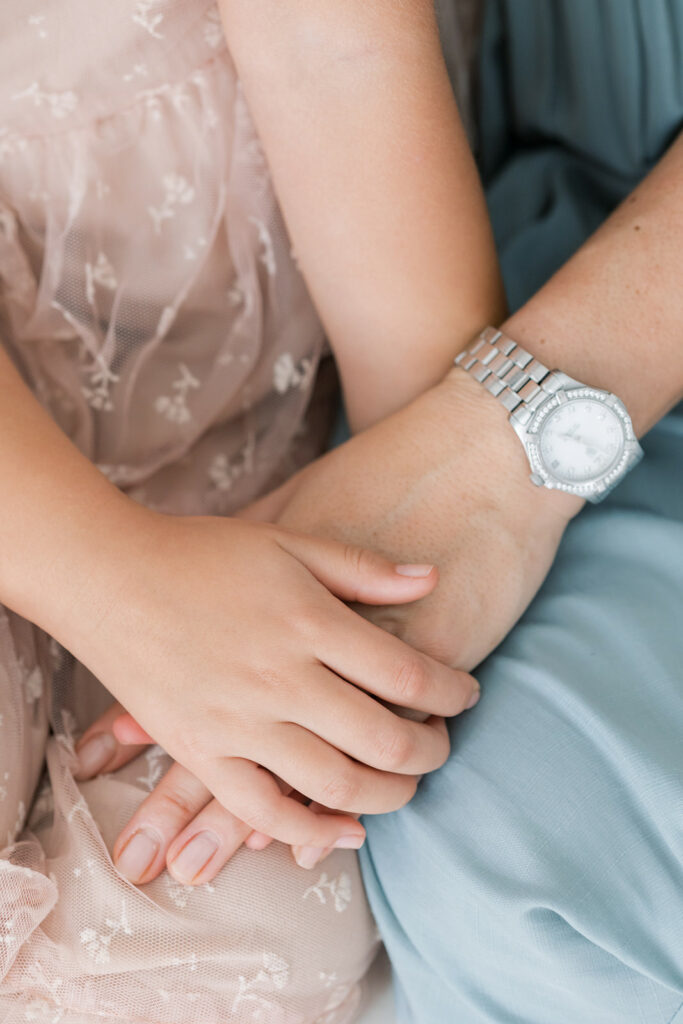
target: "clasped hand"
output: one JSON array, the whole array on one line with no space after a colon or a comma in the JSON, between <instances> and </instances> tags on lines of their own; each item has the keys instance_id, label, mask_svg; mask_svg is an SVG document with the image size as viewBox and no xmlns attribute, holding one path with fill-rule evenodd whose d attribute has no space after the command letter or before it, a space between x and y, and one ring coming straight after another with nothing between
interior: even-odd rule
<instances>
[{"instance_id":1,"label":"clasped hand","mask_svg":"<svg viewBox=\"0 0 683 1024\"><path fill-rule=\"evenodd\" d=\"M126 600L117 600L80 643L79 657L156 741L201 783L202 798L211 797L252 829L291 844L331 847L341 839L346 846L361 846L365 832L353 815L394 810L412 798L419 776L443 764L450 749L443 716L459 713L469 701L475 684L468 674L450 669L367 621L343 602L392 604L416 600L434 589L438 573L429 567L399 566L365 549L258 522L212 517L173 517L140 509L146 528L133 533L140 539L135 580L122 588ZM400 717L380 701L419 709L429 716L421 723ZM329 810L319 814L287 793L291 788ZM84 742L102 730L102 721L89 730Z\"/></svg>"},{"instance_id":2,"label":"clasped hand","mask_svg":"<svg viewBox=\"0 0 683 1024\"><path fill-rule=\"evenodd\" d=\"M296 537L295 567L276 559L266 573L259 603L252 603L250 585L256 563L250 550L245 563L213 520L203 520L210 535L206 593L197 598L203 574L194 554L187 574L186 541L179 534L176 554L186 570L185 592L176 611L157 612L162 665L157 667L151 650L129 700L120 686L121 702L181 764L175 764L120 835L113 855L122 858L135 831L150 825L162 836L159 855L138 882L153 879L166 865L178 881L199 883L209 880L244 841L256 848L272 836L307 847L308 867L331 845L360 845L363 829L352 817L326 814L325 809L378 812L398 807L413 795L417 775L439 766L449 751L443 723L433 718L422 724L403 720L376 699L438 715L455 715L471 702L473 679L445 665L470 671L500 642L526 607L548 572L563 531L581 503L530 485L524 453L498 405L461 371L453 371L449 379L400 411L318 460L246 513L352 547L326 549L353 573L345 582L301 555L318 549L311 538ZM250 680L238 714L251 745L235 776L240 796L217 776L226 729L210 724L203 751L200 719L195 708L186 717L196 741L187 749L173 729L162 736L155 706L139 694L145 673L183 679L200 668L192 692L211 694L212 715L220 722L233 721L236 709L225 704L235 682ZM359 588L357 545L371 547L392 560L418 557L438 564L440 575L398 582L391 563L365 553L366 566L378 565L377 583ZM182 857L203 830L210 831L220 846L197 873L187 875ZM308 808L282 797L280 786L258 764L318 803ZM226 580L235 583L244 594L236 623L228 615ZM105 768L112 771L140 750L114 744ZM114 708L84 736L79 749L96 733L107 733L122 708ZM163 651L165 631L171 618L181 631ZM183 709L183 697L170 686L166 699ZM179 565L169 564L164 572L177 583ZM258 782L256 806L244 782ZM102 671L100 677L118 697L117 689ZM260 794L265 794L267 815L261 814ZM284 825L291 809L296 826ZM178 594L167 598L175 608Z\"/></svg>"}]
</instances>

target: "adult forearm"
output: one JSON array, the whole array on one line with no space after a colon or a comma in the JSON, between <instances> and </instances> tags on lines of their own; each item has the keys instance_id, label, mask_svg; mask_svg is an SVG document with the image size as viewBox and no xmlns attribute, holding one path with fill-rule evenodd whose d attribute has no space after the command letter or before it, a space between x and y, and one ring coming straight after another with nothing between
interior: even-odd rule
<instances>
[{"instance_id":1,"label":"adult forearm","mask_svg":"<svg viewBox=\"0 0 683 1024\"><path fill-rule=\"evenodd\" d=\"M683 289L680 282L683 263L683 136L679 137L658 165L565 266L540 291L504 324L504 330L548 366L556 367L585 382L615 392L625 403L641 436L683 396Z\"/></svg>"},{"instance_id":2,"label":"adult forearm","mask_svg":"<svg viewBox=\"0 0 683 1024\"><path fill-rule=\"evenodd\" d=\"M228 41L266 152L300 265L325 325L341 371L352 426L365 426L404 404L442 377L454 355L484 323L504 316L504 303L491 232L476 169L459 118L442 57L432 0L373 0L291 0L221 0Z\"/></svg>"},{"instance_id":3,"label":"adult forearm","mask_svg":"<svg viewBox=\"0 0 683 1024\"><path fill-rule=\"evenodd\" d=\"M98 600L106 601L114 584L111 553L122 535L124 515L126 524L132 519L131 510L138 507L114 487L69 441L28 389L0 345L0 495L0 602L52 632L58 632L87 604L90 622Z\"/></svg>"}]
</instances>

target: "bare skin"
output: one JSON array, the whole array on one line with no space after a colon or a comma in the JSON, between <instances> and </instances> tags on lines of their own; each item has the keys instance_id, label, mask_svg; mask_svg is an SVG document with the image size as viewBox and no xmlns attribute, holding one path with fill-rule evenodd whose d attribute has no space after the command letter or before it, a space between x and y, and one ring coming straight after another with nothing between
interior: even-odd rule
<instances>
[{"instance_id":1,"label":"bare skin","mask_svg":"<svg viewBox=\"0 0 683 1024\"><path fill-rule=\"evenodd\" d=\"M375 700L360 714L361 686L397 705L409 679L429 677L434 688L427 711L455 713L471 698L474 682L464 673L451 671L368 623L342 603L360 596L386 601L417 599L434 587L437 573L408 577L367 553L283 533L271 526L160 516L142 509L111 486L56 428L0 351L3 406L0 412L2 507L0 511L0 600L56 637L96 673L109 689L212 793L254 825L290 842L332 843L364 835L350 813L400 806L414 791L415 775L438 766L447 755L443 722L409 723ZM347 387L347 400L355 428L374 422L438 380L447 365L454 329L463 335L502 310L502 294L483 197L441 59L435 20L426 0L383 5L383 34L371 5L348 4L339 23L329 17L343 9L300 5L275 38L259 21L274 14L272 5L225 4L223 10L229 42L268 154L302 268L310 280ZM281 792L293 784L346 815L318 815ZM226 666L231 661L224 629L226 611L244 656L226 694ZM412 348L416 330L423 336L421 372L387 355ZM448 126L427 156L423 124L427 110ZM325 685L333 697L322 703L326 724L315 733L311 695ZM366 358L380 309L394 311L371 361ZM349 153L365 153L359 187L349 188ZM213 669L199 654L201 636L219 636ZM162 597L182 588L193 608L193 623L177 605ZM402 207L412 247L399 244L393 210ZM248 705L260 693L259 709L266 708L273 694L284 700L275 719ZM320 147L321 118L334 112L335 135ZM202 679L204 711L182 707ZM378 240L358 260L357 227ZM416 46L423 57L405 74L407 47ZM276 48L259 68L262 41L277 38ZM278 96L281 109L272 111L260 101L264 95ZM445 288L455 288L460 301L456 317ZM422 306L396 282L409 278ZM319 251L327 252L327 285L320 273ZM342 736L342 722L368 722ZM263 663L262 647L273 650L273 664ZM332 279L346 281L345 293L329 286ZM303 60L310 74L291 76ZM356 81L355 102L348 104L350 82ZM169 655L164 674L157 646ZM378 752L384 751L385 768L376 767ZM409 183L418 160L420 181ZM372 148L364 145L372 129L376 137ZM385 262L389 242L396 262ZM327 766L313 752L326 750Z\"/></svg>"},{"instance_id":2,"label":"bare skin","mask_svg":"<svg viewBox=\"0 0 683 1024\"><path fill-rule=\"evenodd\" d=\"M219 3L226 34L266 155L301 270L321 317L340 372L351 431L361 430L411 401L443 378L455 353L481 328L506 316L505 299L481 183L458 112L442 53L433 0L292 0L223 0Z\"/></svg>"},{"instance_id":3,"label":"bare skin","mask_svg":"<svg viewBox=\"0 0 683 1024\"><path fill-rule=\"evenodd\" d=\"M449 665L476 665L504 636L537 591L550 566L568 519L581 504L530 486L524 468L525 455L495 402L481 406L478 388L457 369L443 383L299 473L278 514L280 523L298 523L321 536L342 538L369 537L385 553L404 552L417 548L441 566L439 588L412 605L404 617L397 608L353 605L387 632L406 637L414 646ZM214 857L191 879L195 885L207 880L248 835L183 771L173 768L158 792L149 796L118 839L114 855L124 851L127 839L151 823L167 837L166 862L172 875L181 881L183 866L182 852L193 837L208 830L221 841ZM295 843L297 861L307 867L329 847L303 843L314 851L303 853ZM166 812L168 791L178 785L187 813ZM403 704L419 711L421 681L414 679ZM273 509L283 495L275 494L246 513L256 516ZM483 449L488 451L489 474L470 479ZM114 730L120 738L140 738L125 720ZM475 442L453 445L452 437L475 438ZM266 838L256 836L248 845L262 847Z\"/></svg>"},{"instance_id":4,"label":"bare skin","mask_svg":"<svg viewBox=\"0 0 683 1024\"><path fill-rule=\"evenodd\" d=\"M462 345L474 330L504 313L503 295L482 190L447 77L431 0L411 0L406 4L366 5L355 0L342 8L336 4L292 5L224 3L222 9L227 38L266 152L299 263L321 314L342 376L347 407L354 429L365 427L403 406L441 378L449 363L455 337ZM339 840L349 823L337 818ZM207 779L196 800L206 801ZM331 797L319 788L318 797L329 804ZM422 338L418 360L413 339ZM146 722L160 741L161 732ZM125 849L125 836L114 854Z\"/></svg>"},{"instance_id":5,"label":"bare skin","mask_svg":"<svg viewBox=\"0 0 683 1024\"><path fill-rule=\"evenodd\" d=\"M252 513L347 540L371 542L394 558L407 550L440 565L439 590L404 609L364 608L364 614L426 651L462 668L472 667L497 645L530 601L549 568L566 524L582 508L579 500L532 487L525 456L500 407L460 370L453 370L444 382L406 409L324 457L254 509ZM639 436L683 397L683 353L679 338L683 299L676 282L683 251L683 139L679 139L653 172L573 258L503 327L549 366L559 366L576 377L617 392L630 409ZM210 879L250 831L217 813L211 826L226 836L222 851L193 881ZM173 824L181 827L170 842L167 864L173 875L175 858L196 832L196 820L189 813ZM325 852L319 849L303 859L310 865ZM145 803L154 807L155 793Z\"/></svg>"},{"instance_id":6,"label":"bare skin","mask_svg":"<svg viewBox=\"0 0 683 1024\"><path fill-rule=\"evenodd\" d=\"M414 673L428 679L424 710L437 716L458 712L468 701L474 681L413 650L348 609L348 600L414 600L434 587L437 574L430 568L402 570L377 555L267 524L222 518L161 515L140 506L114 488L56 427L0 350L3 402L0 412L0 477L6 484L0 516L0 601L49 632L92 670L116 698L158 736L163 745L229 807L254 827L291 842L309 842L313 833L327 842L363 842L363 828L348 814L403 805L415 791L415 776L438 766L449 754L442 718L411 724L367 696L373 691L400 703L404 679ZM346 815L318 815L282 793L272 773L288 783ZM200 686L202 696L193 713L186 697Z\"/></svg>"}]
</instances>

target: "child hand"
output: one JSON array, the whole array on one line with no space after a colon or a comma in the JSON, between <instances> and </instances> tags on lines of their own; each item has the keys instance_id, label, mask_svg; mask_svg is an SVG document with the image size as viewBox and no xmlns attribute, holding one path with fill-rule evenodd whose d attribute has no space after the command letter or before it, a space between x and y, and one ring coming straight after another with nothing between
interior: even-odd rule
<instances>
[{"instance_id":1,"label":"child hand","mask_svg":"<svg viewBox=\"0 0 683 1024\"><path fill-rule=\"evenodd\" d=\"M387 604L414 600L433 590L437 575L404 576L389 562L366 551L263 524L218 518L163 516L135 506L147 528L128 539L118 586L126 594L107 607L82 608L68 645L147 730L227 808L251 828L288 843L327 848L344 836L347 845L361 845L364 830L350 814L387 812L403 805L415 793L416 777L441 765L449 753L445 723L432 717L423 724L399 718L370 695L439 715L454 715L466 706L474 684L468 675L447 668L365 621L330 592L345 600ZM318 814L280 791L275 776L310 799L347 815Z\"/></svg>"}]
</instances>

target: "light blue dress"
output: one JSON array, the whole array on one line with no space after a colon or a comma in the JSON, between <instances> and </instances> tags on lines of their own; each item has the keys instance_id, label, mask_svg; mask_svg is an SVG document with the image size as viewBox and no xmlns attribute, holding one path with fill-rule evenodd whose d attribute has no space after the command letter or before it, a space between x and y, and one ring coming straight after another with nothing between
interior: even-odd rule
<instances>
[{"instance_id":1,"label":"light blue dress","mask_svg":"<svg viewBox=\"0 0 683 1024\"><path fill-rule=\"evenodd\" d=\"M683 407L676 409L643 439L647 457L604 504L585 510L570 527L544 586L517 627L478 670L483 696L475 709L452 721L452 756L442 769L424 779L414 800L398 813L365 819L369 836L361 861L370 902L394 965L400 1024L683 1024ZM646 173L683 126L683 0L493 0L487 6L481 62L481 163L512 307L527 298Z\"/></svg>"}]
</instances>

